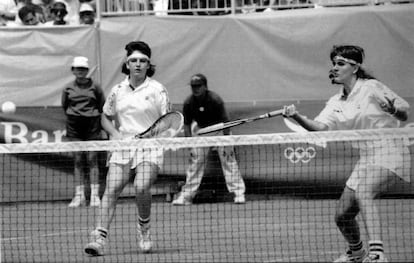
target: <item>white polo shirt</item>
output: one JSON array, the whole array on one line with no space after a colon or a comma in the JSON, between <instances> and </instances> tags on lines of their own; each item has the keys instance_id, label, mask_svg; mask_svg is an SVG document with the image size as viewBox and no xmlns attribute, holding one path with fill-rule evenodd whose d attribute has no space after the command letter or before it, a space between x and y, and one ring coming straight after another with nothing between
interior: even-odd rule
<instances>
[{"instance_id":1,"label":"white polo shirt","mask_svg":"<svg viewBox=\"0 0 414 263\"><path fill-rule=\"evenodd\" d=\"M128 76L126 79L117 85L113 87L107 98L103 108L104 115L112 116L117 115L120 127L119 128L120 132L125 138L143 132L148 128L160 117L170 111L170 103L167 91L163 85L157 81L148 77L146 79L142 84L134 89L130 85Z\"/></svg>"},{"instance_id":2,"label":"white polo shirt","mask_svg":"<svg viewBox=\"0 0 414 263\"><path fill-rule=\"evenodd\" d=\"M325 124L329 127L329 130L341 130L364 129L387 128L392 128L399 127L400 123L395 117L390 114L385 112L381 109L380 104L385 101L384 96L392 100L395 98L394 105L398 110L409 110L409 104L383 84L377 80L373 79L358 79L354 87L346 99L343 99L343 89L337 94L330 98L327 102L325 107L315 119L315 120Z\"/></svg>"}]
</instances>

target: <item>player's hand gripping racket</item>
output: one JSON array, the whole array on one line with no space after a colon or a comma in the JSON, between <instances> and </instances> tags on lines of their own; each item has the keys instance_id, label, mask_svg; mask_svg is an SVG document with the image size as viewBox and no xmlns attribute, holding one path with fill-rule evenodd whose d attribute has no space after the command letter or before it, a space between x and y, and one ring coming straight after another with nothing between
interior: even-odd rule
<instances>
[{"instance_id":1,"label":"player's hand gripping racket","mask_svg":"<svg viewBox=\"0 0 414 263\"><path fill-rule=\"evenodd\" d=\"M145 131L139 134L135 135L135 139L142 138L160 138L175 137L181 130L183 126L184 121L184 117L180 112L174 111L175 112L170 112L162 116L157 120Z\"/></svg>"},{"instance_id":2,"label":"player's hand gripping racket","mask_svg":"<svg viewBox=\"0 0 414 263\"><path fill-rule=\"evenodd\" d=\"M197 134L200 135L206 134L218 131L243 124L252 122L258 120L282 115L283 113L283 109L279 109L281 110L272 111L258 116L242 119L232 121L228 122L220 123L202 128L197 131Z\"/></svg>"}]
</instances>

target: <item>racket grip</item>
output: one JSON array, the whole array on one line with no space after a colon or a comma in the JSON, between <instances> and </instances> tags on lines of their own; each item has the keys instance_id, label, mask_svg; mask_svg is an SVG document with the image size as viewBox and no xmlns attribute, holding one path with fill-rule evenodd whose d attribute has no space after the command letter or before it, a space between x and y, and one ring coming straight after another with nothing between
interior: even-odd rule
<instances>
[{"instance_id":1,"label":"racket grip","mask_svg":"<svg viewBox=\"0 0 414 263\"><path fill-rule=\"evenodd\" d=\"M268 113L267 114L268 117L272 117L280 115L284 114L283 113L283 109L278 110L272 111Z\"/></svg>"},{"instance_id":2,"label":"racket grip","mask_svg":"<svg viewBox=\"0 0 414 263\"><path fill-rule=\"evenodd\" d=\"M214 125L213 125L203 128L199 129L197 132L198 135L201 135L209 133L220 130L224 129L224 123L219 123Z\"/></svg>"}]
</instances>

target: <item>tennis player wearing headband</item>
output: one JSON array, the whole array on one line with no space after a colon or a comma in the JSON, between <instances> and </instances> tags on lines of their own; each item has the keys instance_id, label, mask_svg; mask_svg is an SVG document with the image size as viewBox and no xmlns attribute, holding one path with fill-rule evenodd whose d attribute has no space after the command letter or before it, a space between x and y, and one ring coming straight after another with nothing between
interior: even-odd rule
<instances>
[{"instance_id":1,"label":"tennis player wearing headband","mask_svg":"<svg viewBox=\"0 0 414 263\"><path fill-rule=\"evenodd\" d=\"M374 199L378 194L385 191L400 179L410 181L410 156L407 146L401 141L385 142L375 142L358 147L360 151L360 158L347 181L346 186L338 203L335 219L337 225L348 243L349 247L345 254L341 255L335 262L386 262L381 235L380 217ZM391 128L399 127L400 121L407 121L409 104L383 84L367 73L362 67L364 52L361 47L349 45L333 46L330 56L333 66L329 73L329 77L332 83L342 85L339 93L330 98L322 111L314 120L308 119L297 111L295 105L285 106L284 115L293 119L305 128L311 131ZM359 227L356 217L360 211L366 227L369 240L369 247L368 251L361 240Z\"/></svg>"},{"instance_id":2,"label":"tennis player wearing headband","mask_svg":"<svg viewBox=\"0 0 414 263\"><path fill-rule=\"evenodd\" d=\"M148 128L160 117L170 111L170 103L166 89L161 83L151 78L155 72L155 67L150 63L151 49L145 42L139 41L126 44L125 49L127 53L126 60L121 71L128 76L110 91L103 108L102 125L113 140L119 140L132 138L136 134L142 133ZM138 209L137 229L140 249L144 252L150 252L152 245L150 236L151 194L150 189L152 184L156 179L163 160L163 149L151 149L133 149L135 150L117 151L112 152L109 162L109 168L106 187L102 200L97 219L96 228L91 234L91 241L85 248L86 253L95 256L104 254L104 248L107 241L108 231L115 212L116 201L123 189L131 179L131 169L135 170L134 186L136 193L136 202ZM115 117L119 125L119 130L112 124Z\"/></svg>"}]
</instances>

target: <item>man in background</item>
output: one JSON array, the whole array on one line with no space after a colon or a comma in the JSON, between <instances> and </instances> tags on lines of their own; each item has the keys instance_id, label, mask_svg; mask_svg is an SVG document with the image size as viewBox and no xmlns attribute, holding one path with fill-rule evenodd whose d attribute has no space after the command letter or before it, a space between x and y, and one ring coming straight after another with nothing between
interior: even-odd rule
<instances>
[{"instance_id":1,"label":"man in background","mask_svg":"<svg viewBox=\"0 0 414 263\"><path fill-rule=\"evenodd\" d=\"M192 77L190 82L192 93L185 101L183 107L185 137L195 136L194 131L191 126L197 125L201 128L219 123L228 121L228 116L223 101L219 95L208 89L206 77L202 74L196 74ZM206 161L210 148L193 148L191 151L190 165L186 172L186 182L177 198L173 201L173 205L190 205L200 185L204 173ZM230 192L234 194L234 202L238 204L245 204L245 185L240 173L233 147L225 146L218 146L217 150L220 160L227 187ZM219 135L230 135L230 130L226 129Z\"/></svg>"}]
</instances>

